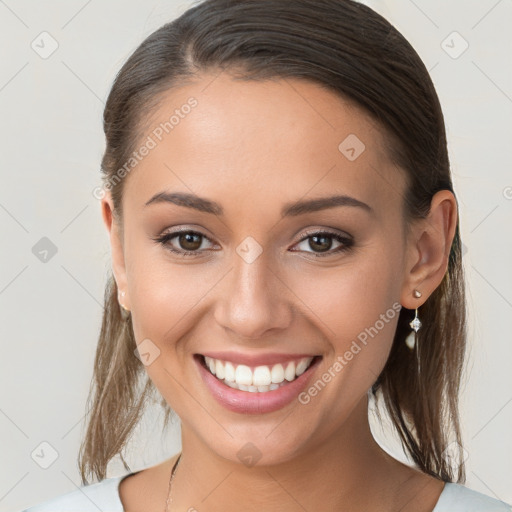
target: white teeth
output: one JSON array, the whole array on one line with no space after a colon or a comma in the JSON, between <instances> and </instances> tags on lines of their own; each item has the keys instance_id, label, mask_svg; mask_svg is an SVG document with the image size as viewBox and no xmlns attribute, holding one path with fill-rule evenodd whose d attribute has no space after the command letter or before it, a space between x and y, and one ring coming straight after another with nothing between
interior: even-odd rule
<instances>
[{"instance_id":1,"label":"white teeth","mask_svg":"<svg viewBox=\"0 0 512 512\"><path fill-rule=\"evenodd\" d=\"M211 373L230 387L250 392L265 392L272 391L292 381L306 371L314 357L309 357L303 358L297 361L290 361L284 365L279 363L271 366L262 365L252 368L246 365L234 365L233 363L215 359L205 356L205 362Z\"/></svg>"},{"instance_id":2,"label":"white teeth","mask_svg":"<svg viewBox=\"0 0 512 512\"><path fill-rule=\"evenodd\" d=\"M238 365L235 372L235 379L237 384L242 385L252 385L253 381L253 377L251 369L247 366L243 365Z\"/></svg>"},{"instance_id":3,"label":"white teeth","mask_svg":"<svg viewBox=\"0 0 512 512\"><path fill-rule=\"evenodd\" d=\"M216 364L214 360L213 359L209 357L205 357L205 360L211 372L211 373L215 375L216 371Z\"/></svg>"},{"instance_id":4,"label":"white teeth","mask_svg":"<svg viewBox=\"0 0 512 512\"><path fill-rule=\"evenodd\" d=\"M221 361L217 360L215 362L215 375L221 380L225 378L225 373L224 366Z\"/></svg>"},{"instance_id":5,"label":"white teeth","mask_svg":"<svg viewBox=\"0 0 512 512\"><path fill-rule=\"evenodd\" d=\"M253 375L253 384L256 386L267 386L271 384L271 372L267 366L259 366L255 368Z\"/></svg>"},{"instance_id":6,"label":"white teeth","mask_svg":"<svg viewBox=\"0 0 512 512\"><path fill-rule=\"evenodd\" d=\"M285 371L284 372L284 378L289 381L290 381L294 380L295 376L295 363L293 362L289 362L286 367Z\"/></svg>"},{"instance_id":7,"label":"white teeth","mask_svg":"<svg viewBox=\"0 0 512 512\"><path fill-rule=\"evenodd\" d=\"M235 382L235 369L232 363L230 362L226 362L224 366L225 373L225 377L224 378L228 381Z\"/></svg>"},{"instance_id":8,"label":"white teeth","mask_svg":"<svg viewBox=\"0 0 512 512\"><path fill-rule=\"evenodd\" d=\"M272 383L276 383L276 384L280 383L284 381L284 369L282 365L281 364L277 364L272 367L271 373L271 377Z\"/></svg>"},{"instance_id":9,"label":"white teeth","mask_svg":"<svg viewBox=\"0 0 512 512\"><path fill-rule=\"evenodd\" d=\"M308 364L307 359L302 359L297 365L295 371L296 375L299 376L307 369L309 362Z\"/></svg>"}]
</instances>

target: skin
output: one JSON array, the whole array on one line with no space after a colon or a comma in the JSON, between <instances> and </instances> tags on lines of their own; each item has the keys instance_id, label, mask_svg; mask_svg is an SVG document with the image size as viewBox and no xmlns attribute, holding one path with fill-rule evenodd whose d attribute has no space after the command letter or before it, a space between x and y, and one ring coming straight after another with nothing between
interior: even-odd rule
<instances>
[{"instance_id":1,"label":"skin","mask_svg":"<svg viewBox=\"0 0 512 512\"><path fill-rule=\"evenodd\" d=\"M239 81L225 73L199 76L196 82L167 92L149 121L146 135L193 95L199 104L127 175L123 199L123 233L112 215L113 203L108 192L102 201L102 216L111 241L113 270L119 289L125 292L122 302L130 310L137 344L148 337L162 352L145 370L182 422L182 458L174 480L172 510L222 511L248 510L313 511L432 511L445 484L395 460L376 443L368 425L367 392L387 361L398 319L397 313L306 406L296 401L273 413L246 415L229 411L216 402L199 377L192 355L213 350L320 354L323 358L312 381L327 371L359 335L397 302L408 309L420 308L443 279L456 226L456 200L446 189L435 194L428 218L414 223L407 234L403 229L404 173L389 163L380 130L364 112L316 84L296 79L255 82ZM126 510L161 511L165 506L173 458L124 479L119 491ZM372 206L371 215L361 208L342 206L282 219L279 210L286 203L336 194L350 195ZM171 204L144 205L156 192L191 192L221 204L225 215L214 215ZM197 256L177 256L152 238L181 226L205 235ZM341 245L333 238L330 256L315 257L320 251L304 233L324 229L352 235L355 245L344 252L333 252ZM348 134L356 134L366 149L351 162L337 148ZM235 250L248 235L258 242L264 252L248 265ZM261 451L261 459L252 467L243 466L236 453L249 441ZM176 237L169 244L178 250L190 249ZM414 288L422 292L422 298L413 297Z\"/></svg>"}]
</instances>

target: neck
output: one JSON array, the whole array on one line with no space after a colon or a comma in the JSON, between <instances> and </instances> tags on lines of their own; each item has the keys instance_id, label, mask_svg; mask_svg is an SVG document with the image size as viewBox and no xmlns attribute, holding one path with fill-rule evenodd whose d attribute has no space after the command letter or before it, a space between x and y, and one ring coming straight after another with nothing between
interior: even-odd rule
<instances>
[{"instance_id":1,"label":"neck","mask_svg":"<svg viewBox=\"0 0 512 512\"><path fill-rule=\"evenodd\" d=\"M285 461L274 464L245 465L235 456L229 460L215 452L186 426L182 426L182 457L173 482L173 510L221 510L225 512L238 511L242 505L244 510L278 509L282 512L308 510L319 512L337 510L363 511L374 510L395 510L405 483L422 474L389 456L374 440L368 421L366 396L356 405L346 422L337 430L332 430L326 438L313 440L308 447L304 446Z\"/></svg>"}]
</instances>

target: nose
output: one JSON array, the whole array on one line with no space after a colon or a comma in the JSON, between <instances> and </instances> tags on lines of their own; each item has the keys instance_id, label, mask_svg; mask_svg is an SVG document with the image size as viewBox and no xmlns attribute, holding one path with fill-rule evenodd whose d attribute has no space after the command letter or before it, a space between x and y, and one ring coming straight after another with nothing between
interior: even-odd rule
<instances>
[{"instance_id":1,"label":"nose","mask_svg":"<svg viewBox=\"0 0 512 512\"><path fill-rule=\"evenodd\" d=\"M226 276L219 291L220 295L216 303L214 316L219 325L230 332L235 338L256 339L263 337L267 332L286 328L290 325L293 314L293 306L290 300L293 295L287 285L279 275L277 270L271 268L265 256L261 254L257 259L249 263L235 254L233 266Z\"/></svg>"}]
</instances>

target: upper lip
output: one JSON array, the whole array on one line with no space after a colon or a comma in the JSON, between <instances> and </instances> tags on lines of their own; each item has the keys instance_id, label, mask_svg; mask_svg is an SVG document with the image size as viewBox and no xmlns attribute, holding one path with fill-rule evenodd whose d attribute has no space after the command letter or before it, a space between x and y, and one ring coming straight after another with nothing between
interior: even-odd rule
<instances>
[{"instance_id":1,"label":"upper lip","mask_svg":"<svg viewBox=\"0 0 512 512\"><path fill-rule=\"evenodd\" d=\"M295 354L276 353L254 354L246 354L238 352L226 351L217 351L198 354L200 355L224 361L229 361L236 364L243 364L252 367L263 365L269 365L299 360L303 358L312 358L318 355L316 354L299 353Z\"/></svg>"}]
</instances>

